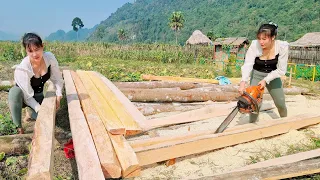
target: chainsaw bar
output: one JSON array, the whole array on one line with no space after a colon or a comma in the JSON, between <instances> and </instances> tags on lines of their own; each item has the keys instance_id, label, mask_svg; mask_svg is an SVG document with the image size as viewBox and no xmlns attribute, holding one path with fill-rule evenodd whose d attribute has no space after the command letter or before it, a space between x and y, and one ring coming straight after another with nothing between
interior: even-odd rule
<instances>
[{"instance_id":1,"label":"chainsaw bar","mask_svg":"<svg viewBox=\"0 0 320 180\"><path fill-rule=\"evenodd\" d=\"M238 107L239 106L235 107L232 111L227 117L221 124L217 129L215 132L216 133L220 133L224 131L234 118L237 114L239 110Z\"/></svg>"}]
</instances>

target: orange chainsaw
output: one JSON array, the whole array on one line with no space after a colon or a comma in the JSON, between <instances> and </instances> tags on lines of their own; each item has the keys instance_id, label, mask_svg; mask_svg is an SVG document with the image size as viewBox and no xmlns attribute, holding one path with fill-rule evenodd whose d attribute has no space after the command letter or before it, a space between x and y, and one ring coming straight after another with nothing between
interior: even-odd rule
<instances>
[{"instance_id":1,"label":"orange chainsaw","mask_svg":"<svg viewBox=\"0 0 320 180\"><path fill-rule=\"evenodd\" d=\"M260 85L256 86L252 86L248 87L238 99L237 105L222 123L218 128L215 133L220 133L224 131L234 118L237 114L239 112L245 114L245 113L249 114L250 113L259 114L261 104L263 96L264 90L265 89L261 89Z\"/></svg>"}]
</instances>

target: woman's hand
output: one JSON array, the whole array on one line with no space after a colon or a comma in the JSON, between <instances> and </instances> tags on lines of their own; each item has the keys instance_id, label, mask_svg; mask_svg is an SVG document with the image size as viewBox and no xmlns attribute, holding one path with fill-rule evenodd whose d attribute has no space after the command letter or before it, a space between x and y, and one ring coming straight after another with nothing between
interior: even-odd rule
<instances>
[{"instance_id":1,"label":"woman's hand","mask_svg":"<svg viewBox=\"0 0 320 180\"><path fill-rule=\"evenodd\" d=\"M266 86L266 81L264 80L262 80L257 84L260 85L260 89L264 89Z\"/></svg>"},{"instance_id":2,"label":"woman's hand","mask_svg":"<svg viewBox=\"0 0 320 180\"><path fill-rule=\"evenodd\" d=\"M239 94L242 95L245 90L245 83L247 82L243 81L242 81L241 80L240 85L238 89Z\"/></svg>"},{"instance_id":3,"label":"woman's hand","mask_svg":"<svg viewBox=\"0 0 320 180\"><path fill-rule=\"evenodd\" d=\"M62 96L57 96L56 99L56 110L59 110L60 108L60 102L62 98Z\"/></svg>"}]
</instances>

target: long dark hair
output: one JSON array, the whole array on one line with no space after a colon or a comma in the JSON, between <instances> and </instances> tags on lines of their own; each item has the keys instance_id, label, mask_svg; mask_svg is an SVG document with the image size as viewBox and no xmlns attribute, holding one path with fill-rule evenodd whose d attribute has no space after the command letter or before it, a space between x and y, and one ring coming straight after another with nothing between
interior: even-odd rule
<instances>
[{"instance_id":1,"label":"long dark hair","mask_svg":"<svg viewBox=\"0 0 320 180\"><path fill-rule=\"evenodd\" d=\"M40 36L34 33L27 33L23 36L22 40L22 44L25 49L30 49L30 48L32 45L38 47L43 47L42 38L41 40Z\"/></svg>"},{"instance_id":2,"label":"long dark hair","mask_svg":"<svg viewBox=\"0 0 320 180\"><path fill-rule=\"evenodd\" d=\"M262 24L257 32L257 37L262 34L264 34L268 37L273 37L275 36L276 38L277 34L278 25L271 22L267 24Z\"/></svg>"}]
</instances>

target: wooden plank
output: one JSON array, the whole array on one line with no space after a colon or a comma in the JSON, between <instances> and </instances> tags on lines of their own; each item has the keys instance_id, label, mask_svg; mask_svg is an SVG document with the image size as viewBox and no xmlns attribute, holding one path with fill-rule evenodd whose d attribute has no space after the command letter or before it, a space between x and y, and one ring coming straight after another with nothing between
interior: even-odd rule
<instances>
[{"instance_id":1,"label":"wooden plank","mask_svg":"<svg viewBox=\"0 0 320 180\"><path fill-rule=\"evenodd\" d=\"M312 114L304 114L293 117L284 118L277 121L272 121L269 123L262 123L258 126L254 128L251 127L235 131L216 134L212 130L212 134L207 135L199 136L192 138L174 141L166 142L154 145L134 149L138 157L139 162L141 166L150 164L166 160L189 155L199 153L234 145L251 141L267 137L269 137L281 134L286 133L293 129L299 129L308 126L316 124L320 122L320 116ZM170 138L182 138L179 136L173 136Z\"/></svg>"},{"instance_id":2,"label":"wooden plank","mask_svg":"<svg viewBox=\"0 0 320 180\"><path fill-rule=\"evenodd\" d=\"M178 124L193 122L211 118L228 115L231 111L236 105L236 102L232 102L227 104L221 105L209 105L209 106L194 110L189 111L174 115L155 119L149 120L145 123L147 126L146 130L173 125ZM260 111L261 111L269 110L274 108L276 107L270 104L263 104Z\"/></svg>"},{"instance_id":3,"label":"wooden plank","mask_svg":"<svg viewBox=\"0 0 320 180\"><path fill-rule=\"evenodd\" d=\"M122 177L129 177L138 176L140 172L140 166L136 155L133 149L122 135L113 135L109 133L110 138L114 147L114 149L116 152L120 163L122 168Z\"/></svg>"},{"instance_id":4,"label":"wooden plank","mask_svg":"<svg viewBox=\"0 0 320 180\"><path fill-rule=\"evenodd\" d=\"M125 109L134 119L138 123L141 128L144 128L145 126L144 122L146 121L146 118L136 107L118 88L108 79L99 73L95 72L94 72L96 76L100 77L100 78L104 83L104 84L108 86L118 99L125 108Z\"/></svg>"},{"instance_id":5,"label":"wooden plank","mask_svg":"<svg viewBox=\"0 0 320 180\"><path fill-rule=\"evenodd\" d=\"M64 70L63 73L65 81L65 85L68 105L68 110L71 130L73 139L74 149L75 151L78 170L79 179L82 180L91 179L95 179L99 180L105 179L103 173L96 149L93 140L91 136L90 131L83 113L81 107L75 86L74 85L70 72L68 70Z\"/></svg>"},{"instance_id":6,"label":"wooden plank","mask_svg":"<svg viewBox=\"0 0 320 180\"><path fill-rule=\"evenodd\" d=\"M126 130L126 135L130 135L137 134L142 132L141 128L135 120L128 112L123 105L111 90L110 91L109 85L104 84L102 80L92 72L86 72L88 76L89 77L90 77L92 81L103 97L106 102L107 102L123 125Z\"/></svg>"},{"instance_id":7,"label":"wooden plank","mask_svg":"<svg viewBox=\"0 0 320 180\"><path fill-rule=\"evenodd\" d=\"M267 167L260 168L252 170L248 170L239 172L231 172L224 174L209 176L204 177L202 178L198 178L198 180L214 179L218 180L229 179L237 179L241 180L254 179L275 180L296 177L318 173L320 172L320 164L319 158L314 159L304 160L302 161L285 164L278 165Z\"/></svg>"},{"instance_id":8,"label":"wooden plank","mask_svg":"<svg viewBox=\"0 0 320 180\"><path fill-rule=\"evenodd\" d=\"M41 105L35 125L31 151L29 158L28 171L27 179L52 179L53 173L53 166L54 132L55 125L56 107L56 97L54 87L52 83L50 83L44 99Z\"/></svg>"},{"instance_id":9,"label":"wooden plank","mask_svg":"<svg viewBox=\"0 0 320 180\"><path fill-rule=\"evenodd\" d=\"M125 134L125 129L123 125L110 106L104 99L102 95L88 76L86 72L84 71L77 71L77 72L87 91L90 92L89 95L93 103L95 108L99 115L107 130L113 134Z\"/></svg>"},{"instance_id":10,"label":"wooden plank","mask_svg":"<svg viewBox=\"0 0 320 180\"><path fill-rule=\"evenodd\" d=\"M79 96L83 111L90 129L91 133L98 155L105 178L117 178L121 177L121 168L112 144L104 125L95 109L93 104L86 89L78 76L75 72L71 71L71 74Z\"/></svg>"},{"instance_id":11,"label":"wooden plank","mask_svg":"<svg viewBox=\"0 0 320 180\"><path fill-rule=\"evenodd\" d=\"M301 161L313 158L320 157L320 149L316 149L314 150L308 151L290 155L284 156L277 158L264 161L249 165L243 167L235 170L231 172L237 172L255 169L262 168L279 165L292 163Z\"/></svg>"},{"instance_id":12,"label":"wooden plank","mask_svg":"<svg viewBox=\"0 0 320 180\"><path fill-rule=\"evenodd\" d=\"M217 80L212 79L208 79L190 78L180 77L166 76L162 76L146 75L144 74L140 77L144 80L153 80L168 81L183 82L187 82L204 83L208 83L217 84L220 82ZM229 78L232 84L239 84L239 83L241 80L241 78Z\"/></svg>"}]
</instances>

